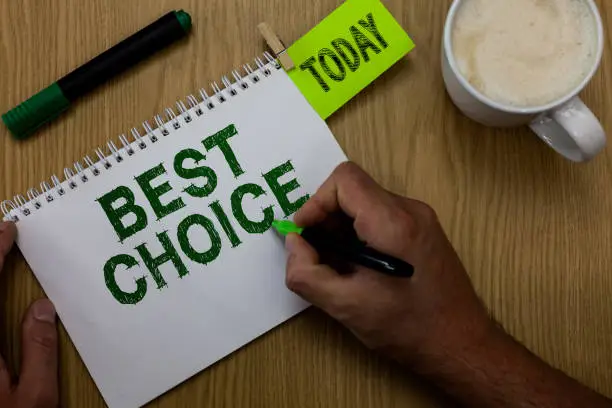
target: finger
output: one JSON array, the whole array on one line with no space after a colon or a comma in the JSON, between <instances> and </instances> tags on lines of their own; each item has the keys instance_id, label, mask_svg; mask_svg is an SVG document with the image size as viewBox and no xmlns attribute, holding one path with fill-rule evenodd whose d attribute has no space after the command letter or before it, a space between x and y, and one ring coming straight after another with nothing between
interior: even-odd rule
<instances>
[{"instance_id":1,"label":"finger","mask_svg":"<svg viewBox=\"0 0 612 408\"><path fill-rule=\"evenodd\" d=\"M345 162L337 167L331 175L316 192L295 215L294 219L297 224L304 227L315 225L325 220L328 215L341 211L354 219L361 213L371 211L373 206L380 203L382 197L389 194L357 165L351 162Z\"/></svg>"},{"instance_id":2,"label":"finger","mask_svg":"<svg viewBox=\"0 0 612 408\"><path fill-rule=\"evenodd\" d=\"M10 374L6 365L3 358L0 355L0 401L4 394L10 390L11 382Z\"/></svg>"},{"instance_id":3,"label":"finger","mask_svg":"<svg viewBox=\"0 0 612 408\"><path fill-rule=\"evenodd\" d=\"M55 407L58 403L58 352L56 320L56 314L52 303L46 299L42 299L35 302L30 308L23 322L22 357L22 369L18 389L19 397L25 399L33 406Z\"/></svg>"},{"instance_id":4,"label":"finger","mask_svg":"<svg viewBox=\"0 0 612 408\"><path fill-rule=\"evenodd\" d=\"M286 247L289 253L287 264L286 279L286 284L289 289L309 302L322 309L329 312L332 308L334 304L334 299L338 299L341 291L342 281L342 277L338 273L328 266L319 264L319 256L315 249L311 246L302 238L296 234L288 234L286 242Z\"/></svg>"},{"instance_id":5,"label":"finger","mask_svg":"<svg viewBox=\"0 0 612 408\"><path fill-rule=\"evenodd\" d=\"M2 269L4 264L4 260L11 248L15 239L16 231L14 223L10 222L0 222L0 272ZM3 358L0 355L0 392L10 389L10 374Z\"/></svg>"},{"instance_id":6,"label":"finger","mask_svg":"<svg viewBox=\"0 0 612 408\"><path fill-rule=\"evenodd\" d=\"M12 247L15 239L16 233L16 228L14 223L10 222L2 222L0 225L0 272L4 264L5 258Z\"/></svg>"}]
</instances>

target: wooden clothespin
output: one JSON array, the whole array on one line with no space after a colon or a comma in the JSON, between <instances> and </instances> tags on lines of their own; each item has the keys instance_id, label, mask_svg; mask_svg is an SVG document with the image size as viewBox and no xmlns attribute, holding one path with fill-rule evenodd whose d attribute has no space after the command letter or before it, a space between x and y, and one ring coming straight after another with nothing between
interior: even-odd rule
<instances>
[{"instance_id":1,"label":"wooden clothespin","mask_svg":"<svg viewBox=\"0 0 612 408\"><path fill-rule=\"evenodd\" d=\"M279 60L286 71L290 71L295 67L294 63L291 58L287 53L286 47L269 25L268 23L263 22L258 25L259 31L264 38L268 45Z\"/></svg>"}]
</instances>

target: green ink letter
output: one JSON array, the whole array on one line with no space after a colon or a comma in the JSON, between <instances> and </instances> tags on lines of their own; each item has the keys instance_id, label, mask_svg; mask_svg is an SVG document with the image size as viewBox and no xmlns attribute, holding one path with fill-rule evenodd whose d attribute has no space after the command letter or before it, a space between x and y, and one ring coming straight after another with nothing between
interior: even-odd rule
<instances>
[{"instance_id":1,"label":"green ink letter","mask_svg":"<svg viewBox=\"0 0 612 408\"><path fill-rule=\"evenodd\" d=\"M233 173L236 178L245 172L241 167L228 141L228 139L238 134L238 133L234 125L232 124L218 132L204 139L202 143L207 150L208 151L215 147L219 147Z\"/></svg>"},{"instance_id":2,"label":"green ink letter","mask_svg":"<svg viewBox=\"0 0 612 408\"><path fill-rule=\"evenodd\" d=\"M339 38L332 41L331 43L335 50L340 56L349 68L351 72L355 72L359 68L360 64L360 58L358 53L355 49L351 44L351 43L344 39ZM350 53L352 58L349 57L345 51L346 50Z\"/></svg>"},{"instance_id":3,"label":"green ink letter","mask_svg":"<svg viewBox=\"0 0 612 408\"><path fill-rule=\"evenodd\" d=\"M174 170L177 175L185 179L194 179L200 177L206 178L206 183L202 186L196 186L195 184L191 184L184 189L184 191L193 197L202 198L206 197L214 191L217 185L217 176L212 168L205 166L197 166L193 168L185 168L184 165L185 160L190 159L194 160L196 165L206 159L205 155L194 149L184 149L175 156L174 163Z\"/></svg>"},{"instance_id":4,"label":"green ink letter","mask_svg":"<svg viewBox=\"0 0 612 408\"><path fill-rule=\"evenodd\" d=\"M151 181L163 174L167 174L163 164L159 164L159 165L143 173L135 178L152 207L158 219L159 220L185 206L185 205L181 198L176 198L165 205L161 203L160 198L162 195L172 190L172 188L168 181L165 182L156 187L151 186Z\"/></svg>"},{"instance_id":5,"label":"green ink letter","mask_svg":"<svg viewBox=\"0 0 612 408\"><path fill-rule=\"evenodd\" d=\"M135 198L133 193L128 187L120 186L96 200L101 206L119 238L121 243L127 238L146 228L147 224L147 217L143 208L135 204ZM129 214L133 214L136 218L132 225L126 226L123 224L122 219ZM122 199L126 202L115 209L113 204Z\"/></svg>"},{"instance_id":6,"label":"green ink letter","mask_svg":"<svg viewBox=\"0 0 612 408\"><path fill-rule=\"evenodd\" d=\"M144 276L135 280L136 288L133 292L126 292L121 289L116 282L115 275L116 270L119 265L124 265L127 271L138 264L137 260L132 256L121 254L113 257L106 262L104 269L105 282L108 289L116 300L123 304L136 304L144 297L147 291L147 284Z\"/></svg>"},{"instance_id":7,"label":"green ink letter","mask_svg":"<svg viewBox=\"0 0 612 408\"><path fill-rule=\"evenodd\" d=\"M252 221L246 216L242 207L242 203L244 195L249 194L256 198L266 194L265 190L263 188L256 184L249 183L238 187L231 195L231 201L232 211L235 217L244 230L252 234L266 232L271 226L274 219L274 213L271 205L262 209L262 211L264 216L262 221Z\"/></svg>"},{"instance_id":8,"label":"green ink letter","mask_svg":"<svg viewBox=\"0 0 612 408\"><path fill-rule=\"evenodd\" d=\"M291 171L295 171L291 161L287 161L287 162L273 169L264 175L264 178L272 191L286 216L288 216L292 214L302 207L309 197L308 195L304 195L294 202L290 201L287 196L289 193L299 188L301 186L295 178L284 184L279 184L278 179Z\"/></svg>"},{"instance_id":9,"label":"green ink letter","mask_svg":"<svg viewBox=\"0 0 612 408\"><path fill-rule=\"evenodd\" d=\"M205 265L215 260L219 255L221 248L221 242L220 237L211 220L200 214L194 214L184 219L178 226L177 238L184 253L192 260ZM195 250L189 241L188 236L189 229L195 225L199 225L205 229L209 236L211 241L211 248L204 252L199 252Z\"/></svg>"},{"instance_id":10,"label":"green ink letter","mask_svg":"<svg viewBox=\"0 0 612 408\"><path fill-rule=\"evenodd\" d=\"M388 44L379 31L373 18L373 13L368 13L366 17L368 21L359 20L359 24L363 27L367 29L370 33L374 35L374 36L383 48L387 48Z\"/></svg>"},{"instance_id":11,"label":"green ink letter","mask_svg":"<svg viewBox=\"0 0 612 408\"><path fill-rule=\"evenodd\" d=\"M369 62L370 58L367 53L367 49L370 48L374 51L375 54L378 54L382 51L378 47L361 32L354 26L350 26L350 31L358 47L365 62Z\"/></svg>"},{"instance_id":12,"label":"green ink letter","mask_svg":"<svg viewBox=\"0 0 612 408\"><path fill-rule=\"evenodd\" d=\"M324 48L319 51L318 55L320 64L326 74L333 80L338 82L343 80L346 76L346 72L345 68L340 59L333 51L327 48ZM338 72L333 72L330 68L327 62L326 57L330 58L335 64L337 68Z\"/></svg>"},{"instance_id":13,"label":"green ink letter","mask_svg":"<svg viewBox=\"0 0 612 408\"><path fill-rule=\"evenodd\" d=\"M311 73L313 77L321 87L324 92L329 92L330 88L313 65L317 62L313 55L299 66L302 71L307 70Z\"/></svg>"},{"instance_id":14,"label":"green ink letter","mask_svg":"<svg viewBox=\"0 0 612 408\"><path fill-rule=\"evenodd\" d=\"M231 243L232 247L236 247L241 244L241 241L237 235L236 232L221 205L219 200L212 202L209 206L219 221L224 231Z\"/></svg>"},{"instance_id":15,"label":"green ink letter","mask_svg":"<svg viewBox=\"0 0 612 408\"><path fill-rule=\"evenodd\" d=\"M137 250L157 285L159 290L168 285L160 272L159 267L170 260L177 270L180 278L181 278L188 274L189 272L177 252L168 236L167 231L165 231L156 235L164 250L162 254L155 258L151 254L144 243L135 248Z\"/></svg>"}]
</instances>

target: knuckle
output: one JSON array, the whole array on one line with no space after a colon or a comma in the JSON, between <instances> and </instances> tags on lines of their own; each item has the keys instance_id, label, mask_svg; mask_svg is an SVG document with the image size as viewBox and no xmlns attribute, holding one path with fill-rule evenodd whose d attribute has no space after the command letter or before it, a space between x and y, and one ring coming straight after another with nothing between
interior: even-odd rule
<instances>
[{"instance_id":1,"label":"knuckle","mask_svg":"<svg viewBox=\"0 0 612 408\"><path fill-rule=\"evenodd\" d=\"M438 217L436 211L428 204L421 201L403 198L401 198L404 204L400 206L404 213L412 217L413 222L419 222L419 223L427 226L432 224L438 222Z\"/></svg>"},{"instance_id":2,"label":"knuckle","mask_svg":"<svg viewBox=\"0 0 612 408\"><path fill-rule=\"evenodd\" d=\"M367 240L369 238L373 237L377 235L379 230L379 223L377 219L366 215L356 218L353 223L353 227L357 234Z\"/></svg>"},{"instance_id":3,"label":"knuckle","mask_svg":"<svg viewBox=\"0 0 612 408\"><path fill-rule=\"evenodd\" d=\"M428 223L432 223L437 222L438 218L436 211L429 205L425 203L421 202L417 202L417 206L419 210L420 215L423 219L425 221Z\"/></svg>"},{"instance_id":4,"label":"knuckle","mask_svg":"<svg viewBox=\"0 0 612 408\"><path fill-rule=\"evenodd\" d=\"M17 403L15 407L24 408L55 408L59 407L59 400L56 390L43 386L38 386L24 391L23 389L19 389L16 398Z\"/></svg>"},{"instance_id":5,"label":"knuckle","mask_svg":"<svg viewBox=\"0 0 612 408\"><path fill-rule=\"evenodd\" d=\"M352 162L346 161L337 166L334 171L335 175L336 175L342 178L356 178L362 175L363 170L359 166Z\"/></svg>"},{"instance_id":6,"label":"knuckle","mask_svg":"<svg viewBox=\"0 0 612 408\"><path fill-rule=\"evenodd\" d=\"M294 279L293 274L292 272L288 270L285 277L285 283L286 287L292 291L295 291L293 290L294 286Z\"/></svg>"},{"instance_id":7,"label":"knuckle","mask_svg":"<svg viewBox=\"0 0 612 408\"><path fill-rule=\"evenodd\" d=\"M399 244L411 244L416 241L421 232L420 224L415 215L411 212L403 210L401 207L394 207L390 212L389 233L393 237L393 241Z\"/></svg>"},{"instance_id":8,"label":"knuckle","mask_svg":"<svg viewBox=\"0 0 612 408\"><path fill-rule=\"evenodd\" d=\"M29 340L40 349L47 353L55 352L56 342L56 337L51 333L42 333L34 335Z\"/></svg>"},{"instance_id":9,"label":"knuckle","mask_svg":"<svg viewBox=\"0 0 612 408\"><path fill-rule=\"evenodd\" d=\"M349 161L344 161L346 162L343 162L337 166L334 172L337 173L343 173L352 170L350 169L356 166L353 162Z\"/></svg>"},{"instance_id":10,"label":"knuckle","mask_svg":"<svg viewBox=\"0 0 612 408\"><path fill-rule=\"evenodd\" d=\"M302 293L305 287L307 286L301 274L293 268L287 272L286 277L286 284L287 288L293 292L298 293Z\"/></svg>"},{"instance_id":11,"label":"knuckle","mask_svg":"<svg viewBox=\"0 0 612 408\"><path fill-rule=\"evenodd\" d=\"M349 293L345 292L340 294L339 296L332 297L327 304L325 310L328 314L349 328L356 328L365 324L368 306L368 302L367 297L360 296L356 293Z\"/></svg>"},{"instance_id":12,"label":"knuckle","mask_svg":"<svg viewBox=\"0 0 612 408\"><path fill-rule=\"evenodd\" d=\"M332 297L326 306L326 312L337 320L344 324L348 323L352 316L352 308L348 301L341 297Z\"/></svg>"},{"instance_id":13,"label":"knuckle","mask_svg":"<svg viewBox=\"0 0 612 408\"><path fill-rule=\"evenodd\" d=\"M54 393L48 391L42 390L36 394L33 399L31 407L34 408L58 408L58 402L56 397Z\"/></svg>"},{"instance_id":14,"label":"knuckle","mask_svg":"<svg viewBox=\"0 0 612 408\"><path fill-rule=\"evenodd\" d=\"M409 235L413 235L419 230L417 222L415 218L411 213L403 212L398 212L393 218L397 220L396 226L401 230L406 231Z\"/></svg>"},{"instance_id":15,"label":"knuckle","mask_svg":"<svg viewBox=\"0 0 612 408\"><path fill-rule=\"evenodd\" d=\"M33 408L56 408L58 407L58 403L52 393L46 392L41 392L36 398L34 402Z\"/></svg>"}]
</instances>

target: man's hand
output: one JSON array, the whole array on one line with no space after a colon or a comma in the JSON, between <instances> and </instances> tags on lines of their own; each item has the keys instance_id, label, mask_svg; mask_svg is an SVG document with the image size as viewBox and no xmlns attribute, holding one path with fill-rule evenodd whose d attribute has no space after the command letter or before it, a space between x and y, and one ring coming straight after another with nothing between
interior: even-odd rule
<instances>
[{"instance_id":1,"label":"man's hand","mask_svg":"<svg viewBox=\"0 0 612 408\"><path fill-rule=\"evenodd\" d=\"M612 408L611 402L547 365L511 338L491 319L475 293L463 266L443 231L433 210L425 204L395 195L383 189L355 164L346 163L339 166L319 190L294 217L299 226L306 227L331 221L341 213L353 220L353 228L361 240L375 249L404 260L415 267L415 275L411 279L389 277L362 267L355 267L351 274L342 275L320 261L318 253L298 235L292 234L287 238L286 244L289 254L286 279L289 288L345 325L365 344L408 366L432 381L464 406L524 408L599 407Z\"/></svg>"},{"instance_id":2,"label":"man's hand","mask_svg":"<svg viewBox=\"0 0 612 408\"><path fill-rule=\"evenodd\" d=\"M5 361L0 356L0 407L15 408L54 408L58 406L58 370L56 316L54 307L49 300L43 299L37 301L30 307L24 319L22 329L22 355L21 374L17 385L12 383ZM4 259L12 247L16 233L14 223L0 223L0 272L4 263Z\"/></svg>"},{"instance_id":3,"label":"man's hand","mask_svg":"<svg viewBox=\"0 0 612 408\"><path fill-rule=\"evenodd\" d=\"M477 297L464 268L442 229L433 210L426 204L392 194L375 183L363 170L351 163L344 163L338 167L318 191L295 216L295 223L306 227L324 222L340 213L348 215L359 238L375 249L406 261L415 267L415 276L410 279L389 277L362 267L356 267L355 272L348 275L340 275L330 267L319 263L319 256L313 248L297 235L289 236L286 243L290 253L287 270L287 283L288 287L341 322L369 347L377 349L398 360L418 364L429 356L460 352L460 348L478 343L493 327L485 309Z\"/></svg>"}]
</instances>

